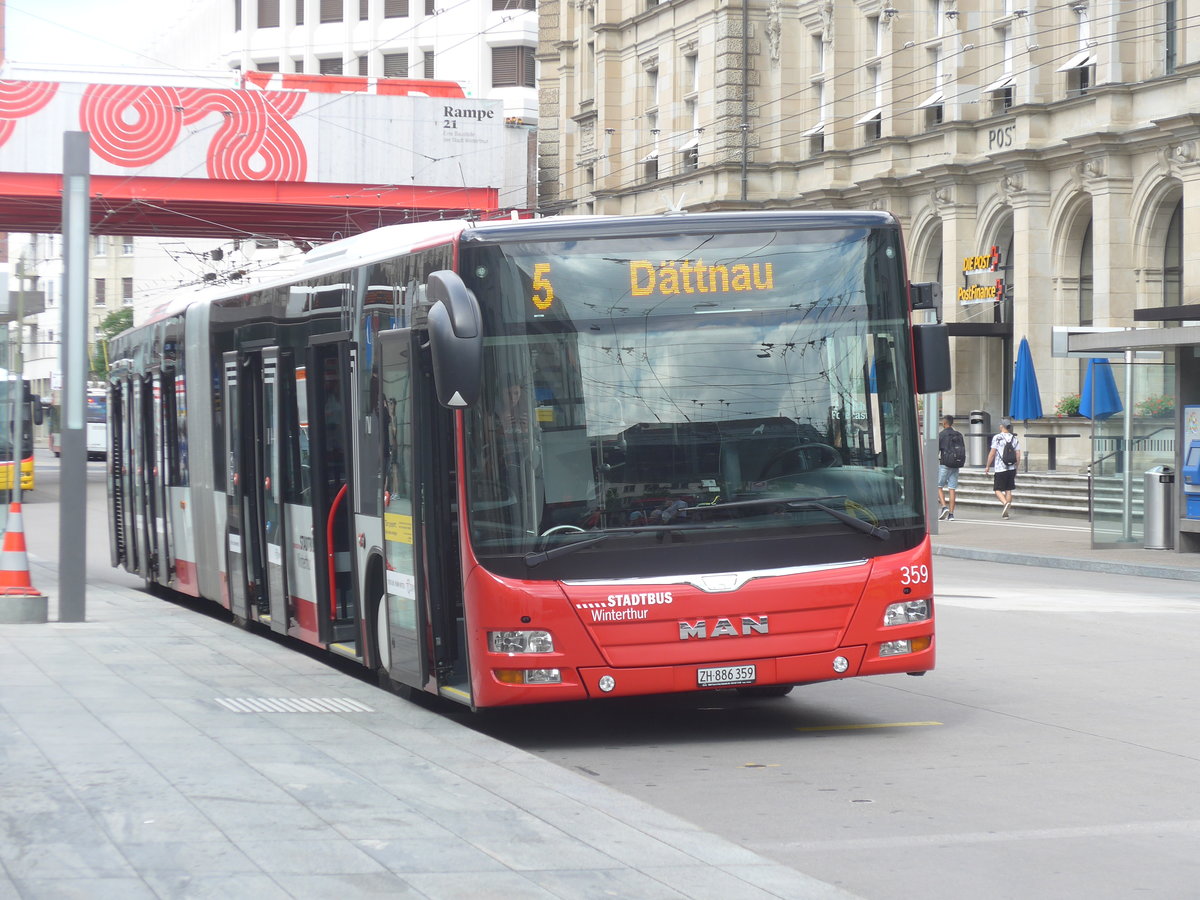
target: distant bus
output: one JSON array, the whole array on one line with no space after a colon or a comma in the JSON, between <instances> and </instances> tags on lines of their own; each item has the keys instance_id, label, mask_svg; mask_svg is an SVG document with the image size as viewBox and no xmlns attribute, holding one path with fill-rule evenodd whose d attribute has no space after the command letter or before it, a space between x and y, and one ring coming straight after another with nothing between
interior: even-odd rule
<instances>
[{"instance_id":1,"label":"distant bus","mask_svg":"<svg viewBox=\"0 0 1200 900\"><path fill-rule=\"evenodd\" d=\"M5 427L0 427L0 491L10 491L14 486L14 443L12 439L15 408L16 402L24 402L22 413L20 468L21 475L20 486L22 491L32 491L35 486L33 452L33 426L42 422L43 411L40 399L31 394L28 381L18 382L14 375L0 368L0 423L7 423Z\"/></svg>"},{"instance_id":2,"label":"distant bus","mask_svg":"<svg viewBox=\"0 0 1200 900\"><path fill-rule=\"evenodd\" d=\"M86 423L86 450L88 459L103 459L107 457L108 435L107 412L107 391L103 389L93 389L89 388L87 392Z\"/></svg>"},{"instance_id":3,"label":"distant bus","mask_svg":"<svg viewBox=\"0 0 1200 900\"><path fill-rule=\"evenodd\" d=\"M108 407L107 392L105 388L87 388L86 424L86 451L88 459L107 459L108 433L107 411ZM49 436L49 448L56 457L61 457L61 436L57 407L52 413L52 424Z\"/></svg>"}]
</instances>

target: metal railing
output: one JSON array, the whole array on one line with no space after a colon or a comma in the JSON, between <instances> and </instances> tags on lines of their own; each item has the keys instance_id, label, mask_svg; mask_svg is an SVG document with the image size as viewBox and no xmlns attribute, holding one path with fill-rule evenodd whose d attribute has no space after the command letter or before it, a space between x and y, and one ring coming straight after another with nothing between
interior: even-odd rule
<instances>
[{"instance_id":1,"label":"metal railing","mask_svg":"<svg viewBox=\"0 0 1200 900\"><path fill-rule=\"evenodd\" d=\"M1155 435L1165 431L1175 432L1175 425L1164 425L1144 435L1131 438L1128 447L1123 446L1126 442L1124 437L1101 438L1100 440L1112 440L1116 445L1112 451L1089 460L1087 466L1088 488L1088 522L1094 521L1094 479L1106 461L1127 454L1132 455L1136 450L1170 452L1173 456L1175 449L1175 441L1173 437L1169 440L1160 439L1156 442L1162 446L1152 446L1151 443ZM1122 460L1116 471L1123 471L1122 465L1127 465L1128 461Z\"/></svg>"}]
</instances>

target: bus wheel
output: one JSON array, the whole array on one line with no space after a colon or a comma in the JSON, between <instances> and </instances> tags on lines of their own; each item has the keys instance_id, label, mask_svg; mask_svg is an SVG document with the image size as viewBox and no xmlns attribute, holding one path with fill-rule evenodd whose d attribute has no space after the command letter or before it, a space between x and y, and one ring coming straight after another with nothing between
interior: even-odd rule
<instances>
[{"instance_id":1,"label":"bus wheel","mask_svg":"<svg viewBox=\"0 0 1200 900\"><path fill-rule=\"evenodd\" d=\"M736 688L740 696L763 698L781 698L791 693L794 687L793 685L762 685L758 686L751 686Z\"/></svg>"},{"instance_id":2,"label":"bus wheel","mask_svg":"<svg viewBox=\"0 0 1200 900\"><path fill-rule=\"evenodd\" d=\"M390 645L388 639L388 620L386 594L383 590L377 588L370 607L373 612L371 623L371 653L372 663L379 686L387 690L393 690L392 680L388 672L390 665Z\"/></svg>"}]
</instances>

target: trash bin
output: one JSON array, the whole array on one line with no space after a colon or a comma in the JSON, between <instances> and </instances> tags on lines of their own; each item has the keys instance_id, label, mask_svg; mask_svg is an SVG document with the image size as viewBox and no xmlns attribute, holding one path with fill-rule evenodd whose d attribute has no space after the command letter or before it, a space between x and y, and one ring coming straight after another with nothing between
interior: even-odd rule
<instances>
[{"instance_id":1,"label":"trash bin","mask_svg":"<svg viewBox=\"0 0 1200 900\"><path fill-rule=\"evenodd\" d=\"M968 432L966 436L967 454L966 466L983 468L986 464L992 432L989 413L981 410L972 410L969 415Z\"/></svg>"},{"instance_id":2,"label":"trash bin","mask_svg":"<svg viewBox=\"0 0 1200 900\"><path fill-rule=\"evenodd\" d=\"M1145 472L1144 477L1143 505L1144 549L1173 549L1175 477L1173 468L1169 466L1156 466Z\"/></svg>"}]
</instances>

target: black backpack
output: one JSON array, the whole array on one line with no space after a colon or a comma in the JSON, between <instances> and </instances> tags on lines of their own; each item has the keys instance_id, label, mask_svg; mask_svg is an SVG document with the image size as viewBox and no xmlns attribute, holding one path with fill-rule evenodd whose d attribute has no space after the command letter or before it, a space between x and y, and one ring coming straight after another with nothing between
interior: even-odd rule
<instances>
[{"instance_id":1,"label":"black backpack","mask_svg":"<svg viewBox=\"0 0 1200 900\"><path fill-rule=\"evenodd\" d=\"M1006 466L1012 466L1016 464L1017 460L1017 453L1014 444L1015 438L1009 435L1007 441L1005 441L1001 451L1001 458Z\"/></svg>"},{"instance_id":2,"label":"black backpack","mask_svg":"<svg viewBox=\"0 0 1200 900\"><path fill-rule=\"evenodd\" d=\"M950 468L961 468L965 463L966 456L964 440L960 432L951 430L947 435L947 446L943 454L942 464Z\"/></svg>"}]
</instances>

